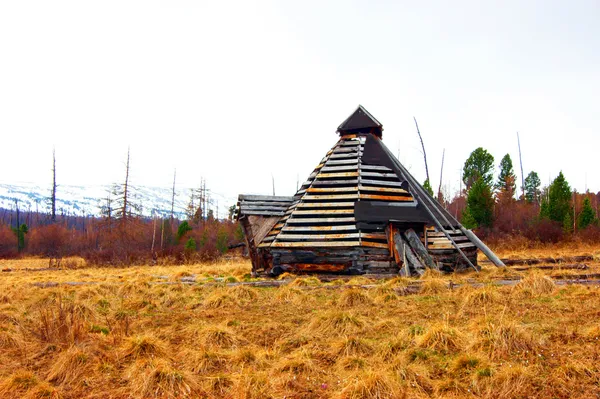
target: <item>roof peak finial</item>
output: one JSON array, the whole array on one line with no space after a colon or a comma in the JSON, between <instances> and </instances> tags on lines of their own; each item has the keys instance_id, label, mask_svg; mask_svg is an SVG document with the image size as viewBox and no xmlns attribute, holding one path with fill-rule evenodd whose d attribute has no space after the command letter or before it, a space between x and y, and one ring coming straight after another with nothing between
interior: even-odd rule
<instances>
[{"instance_id":1,"label":"roof peak finial","mask_svg":"<svg viewBox=\"0 0 600 399\"><path fill-rule=\"evenodd\" d=\"M382 124L367 111L363 106L359 104L356 110L338 127L337 132L341 135L361 133L370 133L380 138L381 138L383 129Z\"/></svg>"}]
</instances>

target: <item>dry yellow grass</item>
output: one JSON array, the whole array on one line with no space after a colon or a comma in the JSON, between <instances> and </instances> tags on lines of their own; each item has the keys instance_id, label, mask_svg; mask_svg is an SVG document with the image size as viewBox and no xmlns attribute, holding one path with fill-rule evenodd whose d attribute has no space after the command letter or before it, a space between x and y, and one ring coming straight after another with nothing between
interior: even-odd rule
<instances>
[{"instance_id":1,"label":"dry yellow grass","mask_svg":"<svg viewBox=\"0 0 600 399\"><path fill-rule=\"evenodd\" d=\"M27 259L19 261L2 261L0 266L14 270L0 274L0 398L283 398L374 398L481 397L485 398L548 397L597 397L600 393L600 344L600 289L596 287L559 286L545 277L552 271L519 273L485 268L481 274L445 275L429 273L420 281L412 279L370 280L362 277L325 283L306 275L278 288L226 285L230 282L252 280L248 275L250 267L246 261L178 266L146 266L127 268L91 268L80 265L58 270L26 271L47 268L48 259ZM501 287L492 284L495 279L516 276L524 278L518 285ZM403 295L403 288L419 283L423 290L420 294ZM463 284L460 288L449 289L449 282ZM62 284L43 287L33 285L50 282ZM474 289L467 280L485 284Z\"/></svg>"}]
</instances>

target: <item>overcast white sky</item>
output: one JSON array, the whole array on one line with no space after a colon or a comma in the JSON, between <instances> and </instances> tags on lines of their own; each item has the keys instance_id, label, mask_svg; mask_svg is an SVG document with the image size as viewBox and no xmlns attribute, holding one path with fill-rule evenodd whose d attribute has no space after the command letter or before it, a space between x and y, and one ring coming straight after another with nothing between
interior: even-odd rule
<instances>
[{"instance_id":1,"label":"overcast white sky","mask_svg":"<svg viewBox=\"0 0 600 399\"><path fill-rule=\"evenodd\" d=\"M271 1L17 1L0 1L0 183L33 182L50 185L52 146L56 147L59 184L104 184L122 180L127 149L130 145L133 184L169 187L176 167L179 187L198 186L203 176L209 187L232 203L238 193L270 193L273 173L277 195L293 195L298 175L302 182L337 139L335 129L361 103L384 125L383 140L420 181L426 176L412 116L417 118L425 142L434 188L438 185L442 149L446 149L444 181L452 191L458 189L459 171L471 151L481 145L494 155L496 166L504 154L510 153L520 181L516 132L520 132L525 174L535 169L545 185L562 169L568 181L578 190L600 191L599 145L600 127L600 2L594 1Z\"/></svg>"}]
</instances>

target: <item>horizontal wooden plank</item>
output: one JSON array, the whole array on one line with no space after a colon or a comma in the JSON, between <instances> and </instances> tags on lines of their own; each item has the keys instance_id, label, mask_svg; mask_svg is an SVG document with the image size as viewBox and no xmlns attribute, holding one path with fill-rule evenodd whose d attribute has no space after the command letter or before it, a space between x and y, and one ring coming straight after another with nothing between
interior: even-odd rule
<instances>
[{"instance_id":1,"label":"horizontal wooden plank","mask_svg":"<svg viewBox=\"0 0 600 399\"><path fill-rule=\"evenodd\" d=\"M350 225L316 226L287 226L281 230L284 232L293 231L339 231L356 230L356 226L355 223Z\"/></svg>"},{"instance_id":2,"label":"horizontal wooden plank","mask_svg":"<svg viewBox=\"0 0 600 399\"><path fill-rule=\"evenodd\" d=\"M340 194L322 195L318 194L316 195L312 194L308 195L308 194L303 197L303 200L335 200L354 199L358 199L358 193L354 193L356 194Z\"/></svg>"},{"instance_id":3,"label":"horizontal wooden plank","mask_svg":"<svg viewBox=\"0 0 600 399\"><path fill-rule=\"evenodd\" d=\"M378 248L382 248L387 249L388 247L387 243L383 243L373 242L363 240L361 244L361 246Z\"/></svg>"},{"instance_id":4,"label":"horizontal wooden plank","mask_svg":"<svg viewBox=\"0 0 600 399\"><path fill-rule=\"evenodd\" d=\"M347 217L329 218L323 217L321 218L292 218L288 219L288 224L317 223L355 223L355 217Z\"/></svg>"},{"instance_id":5,"label":"horizontal wooden plank","mask_svg":"<svg viewBox=\"0 0 600 399\"><path fill-rule=\"evenodd\" d=\"M241 212L241 214L246 215L265 216L283 216L285 212L265 211L250 210L248 211Z\"/></svg>"},{"instance_id":6,"label":"horizontal wooden plank","mask_svg":"<svg viewBox=\"0 0 600 399\"><path fill-rule=\"evenodd\" d=\"M302 234L286 233L282 231L278 236L278 240L317 240L338 239L342 239L359 238L361 233L342 233L320 234Z\"/></svg>"},{"instance_id":7,"label":"horizontal wooden plank","mask_svg":"<svg viewBox=\"0 0 600 399\"><path fill-rule=\"evenodd\" d=\"M371 239L386 240L387 238L385 233L361 233L361 238L366 239Z\"/></svg>"},{"instance_id":8,"label":"horizontal wooden plank","mask_svg":"<svg viewBox=\"0 0 600 399\"><path fill-rule=\"evenodd\" d=\"M429 232L429 230L427 234L429 238L430 237L446 237L445 233L443 232ZM452 236L457 234L461 234L463 233L459 230L448 230L449 234Z\"/></svg>"},{"instance_id":9,"label":"horizontal wooden plank","mask_svg":"<svg viewBox=\"0 0 600 399\"><path fill-rule=\"evenodd\" d=\"M448 239L444 237L440 237L432 238L428 237L428 242L429 244L448 243L452 243ZM469 241L468 237L462 236L463 237L459 236L455 237L451 238L456 242L460 242Z\"/></svg>"},{"instance_id":10,"label":"horizontal wooden plank","mask_svg":"<svg viewBox=\"0 0 600 399\"><path fill-rule=\"evenodd\" d=\"M380 180L382 181L367 179L361 179L361 183L366 184L364 185L379 186L383 186L400 187L402 186L402 182L396 181L386 181Z\"/></svg>"},{"instance_id":11,"label":"horizontal wooden plank","mask_svg":"<svg viewBox=\"0 0 600 399\"><path fill-rule=\"evenodd\" d=\"M370 171L376 171L393 172L393 170L385 166L360 164L360 168L361 170Z\"/></svg>"},{"instance_id":12,"label":"horizontal wooden plank","mask_svg":"<svg viewBox=\"0 0 600 399\"><path fill-rule=\"evenodd\" d=\"M438 250L453 249L455 248L452 244L444 245L441 244L437 245L428 245L428 250ZM469 242L467 243L457 244L458 247L462 249L462 248L475 247L474 243Z\"/></svg>"},{"instance_id":13,"label":"horizontal wooden plank","mask_svg":"<svg viewBox=\"0 0 600 399\"><path fill-rule=\"evenodd\" d=\"M293 201L281 202L276 202L256 201L243 201L238 205L241 207L255 206L272 207L286 207L290 205Z\"/></svg>"},{"instance_id":14,"label":"horizontal wooden plank","mask_svg":"<svg viewBox=\"0 0 600 399\"><path fill-rule=\"evenodd\" d=\"M333 153L335 154L331 154L329 158L332 159L350 159L352 158L357 159L358 157L358 153L341 153L337 154Z\"/></svg>"},{"instance_id":15,"label":"horizontal wooden plank","mask_svg":"<svg viewBox=\"0 0 600 399\"><path fill-rule=\"evenodd\" d=\"M286 196L282 196L248 195L242 194L240 195L239 196L239 200L242 201L274 201L285 202L292 201L293 197Z\"/></svg>"},{"instance_id":16,"label":"horizontal wooden plank","mask_svg":"<svg viewBox=\"0 0 600 399\"><path fill-rule=\"evenodd\" d=\"M356 171L357 169L356 165L337 165L335 166L326 166L321 169L321 172L329 172L348 171Z\"/></svg>"},{"instance_id":17,"label":"horizontal wooden plank","mask_svg":"<svg viewBox=\"0 0 600 399\"><path fill-rule=\"evenodd\" d=\"M339 241L305 242L276 242L271 245L271 247L283 248L288 247L292 248L295 247L352 247L359 246L359 241L357 240L355 241Z\"/></svg>"},{"instance_id":18,"label":"horizontal wooden plank","mask_svg":"<svg viewBox=\"0 0 600 399\"><path fill-rule=\"evenodd\" d=\"M357 165L358 163L358 159L356 158L354 159L349 159L331 160L331 159L326 161L325 164L326 166L335 165L339 165L350 164Z\"/></svg>"},{"instance_id":19,"label":"horizontal wooden plank","mask_svg":"<svg viewBox=\"0 0 600 399\"><path fill-rule=\"evenodd\" d=\"M360 151L360 147L356 146L358 147L338 147L333 150L333 152L334 154L339 153L357 153Z\"/></svg>"},{"instance_id":20,"label":"horizontal wooden plank","mask_svg":"<svg viewBox=\"0 0 600 399\"><path fill-rule=\"evenodd\" d=\"M302 203L298 204L297 208L343 208L354 207L354 202L326 202L324 203Z\"/></svg>"},{"instance_id":21,"label":"horizontal wooden plank","mask_svg":"<svg viewBox=\"0 0 600 399\"><path fill-rule=\"evenodd\" d=\"M411 202L415 200L410 196L389 196L385 195L369 194L365 194L361 193L360 196L361 200L362 199L378 200L393 201Z\"/></svg>"},{"instance_id":22,"label":"horizontal wooden plank","mask_svg":"<svg viewBox=\"0 0 600 399\"><path fill-rule=\"evenodd\" d=\"M274 240L277 234L277 233L275 234L270 234L265 237L261 242L269 242Z\"/></svg>"},{"instance_id":23,"label":"horizontal wooden plank","mask_svg":"<svg viewBox=\"0 0 600 399\"><path fill-rule=\"evenodd\" d=\"M392 193L405 194L409 195L411 194L407 191L403 189L388 187L379 187L363 185L359 185L358 188L361 191L372 191L377 192Z\"/></svg>"},{"instance_id":24,"label":"horizontal wooden plank","mask_svg":"<svg viewBox=\"0 0 600 399\"><path fill-rule=\"evenodd\" d=\"M315 177L318 179L328 178L347 177L356 177L358 176L358 172L354 171L352 172L347 172L327 173L320 173Z\"/></svg>"},{"instance_id":25,"label":"horizontal wooden plank","mask_svg":"<svg viewBox=\"0 0 600 399\"><path fill-rule=\"evenodd\" d=\"M293 213L293 215L309 215L332 214L354 214L354 209L324 209L304 210L300 210L296 209Z\"/></svg>"},{"instance_id":26,"label":"horizontal wooden plank","mask_svg":"<svg viewBox=\"0 0 600 399\"><path fill-rule=\"evenodd\" d=\"M361 171L361 176L370 177L390 178L398 178L398 176L394 173L375 172L371 172Z\"/></svg>"},{"instance_id":27,"label":"horizontal wooden plank","mask_svg":"<svg viewBox=\"0 0 600 399\"><path fill-rule=\"evenodd\" d=\"M351 187L341 187L323 188L311 187L306 190L306 192L311 193L315 193L336 192L357 192L358 190L358 186L355 186Z\"/></svg>"},{"instance_id":28,"label":"horizontal wooden plank","mask_svg":"<svg viewBox=\"0 0 600 399\"><path fill-rule=\"evenodd\" d=\"M332 185L354 185L358 184L358 179L350 179L346 180L318 180L312 183L313 186Z\"/></svg>"}]
</instances>

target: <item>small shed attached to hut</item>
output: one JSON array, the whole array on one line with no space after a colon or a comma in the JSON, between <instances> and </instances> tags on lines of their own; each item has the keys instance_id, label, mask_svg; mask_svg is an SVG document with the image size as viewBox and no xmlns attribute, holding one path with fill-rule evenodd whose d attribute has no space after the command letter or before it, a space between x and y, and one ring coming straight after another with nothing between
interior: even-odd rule
<instances>
[{"instance_id":1,"label":"small shed attached to hut","mask_svg":"<svg viewBox=\"0 0 600 399\"><path fill-rule=\"evenodd\" d=\"M500 261L472 232L464 228L446 209L427 193L421 185L392 154L382 141L383 125L360 105L338 128L339 139L318 164L293 197L240 195L237 210L237 217L243 227L254 273L276 275L284 272L307 273L379 274L383 273L420 274L426 267L454 270L469 267L477 269L477 249L482 249L495 264L501 265Z\"/></svg>"}]
</instances>

